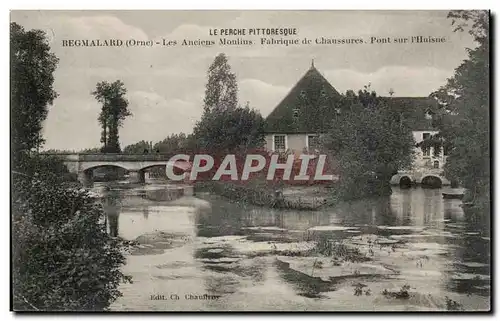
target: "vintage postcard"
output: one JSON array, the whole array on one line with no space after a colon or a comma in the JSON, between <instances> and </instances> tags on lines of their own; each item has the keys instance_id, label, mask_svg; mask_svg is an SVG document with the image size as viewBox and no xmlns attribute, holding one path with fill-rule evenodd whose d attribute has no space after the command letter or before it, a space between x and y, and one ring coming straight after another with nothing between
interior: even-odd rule
<instances>
[{"instance_id":1,"label":"vintage postcard","mask_svg":"<svg viewBox=\"0 0 500 321\"><path fill-rule=\"evenodd\" d=\"M489 11L11 11L10 33L12 244L12 311L135 311L154 312L189 311L468 311L487 312L491 310L490 172Z\"/></svg>"}]
</instances>

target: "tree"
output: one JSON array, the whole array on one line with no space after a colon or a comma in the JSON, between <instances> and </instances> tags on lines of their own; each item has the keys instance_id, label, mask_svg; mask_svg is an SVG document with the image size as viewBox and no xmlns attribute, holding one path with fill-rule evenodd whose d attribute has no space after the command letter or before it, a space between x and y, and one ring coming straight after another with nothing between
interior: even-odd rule
<instances>
[{"instance_id":1,"label":"tree","mask_svg":"<svg viewBox=\"0 0 500 321\"><path fill-rule=\"evenodd\" d=\"M24 31L22 27L14 23L11 26L11 69L12 153L13 157L12 186L12 260L13 310L102 310L107 308L112 301L121 295L117 287L121 281L131 281L119 271L125 261L119 241L108 236L103 222L104 214L102 208L86 190L67 186L66 182L68 170L59 157L36 152L44 144L41 132L43 120L47 117L47 105L51 104L56 95L52 88L54 71L57 64L57 57L50 53L50 48L41 30Z\"/></svg>"},{"instance_id":2,"label":"tree","mask_svg":"<svg viewBox=\"0 0 500 321\"><path fill-rule=\"evenodd\" d=\"M238 88L235 75L232 71L225 54L222 53L215 57L214 61L209 68L208 73L208 81L206 85L204 104L204 112L209 112L217 110L235 109L238 104L237 96L238 92Z\"/></svg>"},{"instance_id":3,"label":"tree","mask_svg":"<svg viewBox=\"0 0 500 321\"><path fill-rule=\"evenodd\" d=\"M48 106L52 104L57 95L53 88L54 79L53 75L58 63L58 58L52 53L44 32L40 30L25 31L23 27L13 22L10 26L10 79L11 95L10 99L11 113L12 164L15 169L23 163L22 156L40 148L44 142L41 130L48 113Z\"/></svg>"},{"instance_id":4,"label":"tree","mask_svg":"<svg viewBox=\"0 0 500 321\"><path fill-rule=\"evenodd\" d=\"M80 151L79 152L79 153L88 154L97 154L101 153L101 148L97 147L93 147L95 148L87 148Z\"/></svg>"},{"instance_id":5,"label":"tree","mask_svg":"<svg viewBox=\"0 0 500 321\"><path fill-rule=\"evenodd\" d=\"M105 81L97 83L96 88L91 94L102 104L102 109L100 114L98 120L102 127L101 141L103 144L102 152L116 153L120 152L118 129L122 126L124 119L128 116L132 115L128 107L128 100L124 97L127 92L123 82L118 80L112 83Z\"/></svg>"},{"instance_id":6,"label":"tree","mask_svg":"<svg viewBox=\"0 0 500 321\"><path fill-rule=\"evenodd\" d=\"M430 150L430 148L433 148L434 154L435 157L439 157L443 149L445 153L445 156L451 148L451 141L446 140L443 136L442 132L438 132L437 134L431 135L427 138L415 145L423 150Z\"/></svg>"},{"instance_id":7,"label":"tree","mask_svg":"<svg viewBox=\"0 0 500 321\"><path fill-rule=\"evenodd\" d=\"M324 140L324 147L331 152L337 164L340 181L339 197L345 199L352 199L372 195L384 195L390 193L390 187L389 182L391 178L398 170L410 167L413 160L413 149L414 143L412 134L408 126L401 126L399 114L387 106L388 105L366 86L364 90L360 90L357 95L353 91L349 91L342 97L340 112L333 122L331 127Z\"/></svg>"},{"instance_id":8,"label":"tree","mask_svg":"<svg viewBox=\"0 0 500 321\"><path fill-rule=\"evenodd\" d=\"M197 148L207 151L222 152L240 150L245 150L262 147L264 143L264 120L259 111L252 109L248 105L245 107L240 107L233 109L219 110L205 113L200 121L196 125L193 133Z\"/></svg>"},{"instance_id":9,"label":"tree","mask_svg":"<svg viewBox=\"0 0 500 321\"><path fill-rule=\"evenodd\" d=\"M490 179L490 169L489 110L490 106L489 95L489 14L485 11L465 11L459 10L450 12L448 16L451 20L456 32L468 30L478 45L475 49L467 49L468 57L461 65L456 68L453 77L449 78L446 84L431 95L440 102L440 107L435 113L435 124L440 130L440 137L450 145L447 161L444 168L446 176L451 179L456 179L471 192L472 198L485 197L484 205L489 202Z\"/></svg>"},{"instance_id":10,"label":"tree","mask_svg":"<svg viewBox=\"0 0 500 321\"><path fill-rule=\"evenodd\" d=\"M41 151L38 153L43 154L66 154L77 153L73 150L65 150L53 149L49 149L47 150Z\"/></svg>"},{"instance_id":11,"label":"tree","mask_svg":"<svg viewBox=\"0 0 500 321\"><path fill-rule=\"evenodd\" d=\"M156 151L158 151L163 154L186 152L190 149L191 142L192 138L183 133L178 134L173 134L169 136L163 140L155 144L153 148Z\"/></svg>"},{"instance_id":12,"label":"tree","mask_svg":"<svg viewBox=\"0 0 500 321\"><path fill-rule=\"evenodd\" d=\"M204 105L204 112L201 119L196 125L192 136L187 138L187 143L188 149L195 148L207 151L216 152L234 151L237 149L245 149L259 147L263 146L264 138L264 120L258 111L251 109L248 102L245 107L238 107L238 87L235 74L231 72L226 55L221 52L215 59L209 68L208 73L208 82L206 86Z\"/></svg>"},{"instance_id":13,"label":"tree","mask_svg":"<svg viewBox=\"0 0 500 321\"><path fill-rule=\"evenodd\" d=\"M146 150L148 154L149 153L151 152L152 143L147 141L142 140L138 142L137 143L126 146L123 150L124 155L125 154L143 154Z\"/></svg>"}]
</instances>

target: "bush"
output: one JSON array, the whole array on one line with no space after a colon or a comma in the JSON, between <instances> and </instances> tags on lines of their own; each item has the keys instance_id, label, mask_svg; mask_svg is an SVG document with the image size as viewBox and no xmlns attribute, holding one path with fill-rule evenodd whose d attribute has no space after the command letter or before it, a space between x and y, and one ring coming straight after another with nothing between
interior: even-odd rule
<instances>
[{"instance_id":1,"label":"bush","mask_svg":"<svg viewBox=\"0 0 500 321\"><path fill-rule=\"evenodd\" d=\"M103 220L104 211L84 189L66 188L53 180L53 175L39 173L33 176L18 175L14 177L13 196L13 293L15 310L81 310L105 310L121 294L117 289L120 282L131 281L130 277L124 275L119 269L125 262L119 240L111 238L107 233Z\"/></svg>"},{"instance_id":2,"label":"bush","mask_svg":"<svg viewBox=\"0 0 500 321\"><path fill-rule=\"evenodd\" d=\"M287 199L277 192L280 188L278 183L272 181L268 182L264 180L253 180L246 184L237 182L219 181L204 181L196 183L196 190L210 192L236 202L246 203L254 205L272 208L303 210L315 210L326 204L320 201L306 202L300 199L296 200L292 199Z\"/></svg>"}]
</instances>

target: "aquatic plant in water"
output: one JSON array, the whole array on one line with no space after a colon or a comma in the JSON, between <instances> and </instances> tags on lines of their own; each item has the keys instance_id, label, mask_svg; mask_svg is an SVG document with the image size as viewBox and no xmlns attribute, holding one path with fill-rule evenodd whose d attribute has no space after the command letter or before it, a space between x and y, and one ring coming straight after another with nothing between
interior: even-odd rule
<instances>
[{"instance_id":1,"label":"aquatic plant in water","mask_svg":"<svg viewBox=\"0 0 500 321\"><path fill-rule=\"evenodd\" d=\"M357 285L355 288L354 293L354 295L359 296L361 296L363 292L362 287L361 285Z\"/></svg>"},{"instance_id":2,"label":"aquatic plant in water","mask_svg":"<svg viewBox=\"0 0 500 321\"><path fill-rule=\"evenodd\" d=\"M445 296L446 303L446 307L448 311L457 311L462 310L462 305L456 301L451 299L447 296Z\"/></svg>"},{"instance_id":3,"label":"aquatic plant in water","mask_svg":"<svg viewBox=\"0 0 500 321\"><path fill-rule=\"evenodd\" d=\"M391 297L401 299L408 299L409 297L409 291L411 287L407 284L404 284L398 292L393 292L389 291L386 289L383 290L382 294L387 297Z\"/></svg>"},{"instance_id":4,"label":"aquatic plant in water","mask_svg":"<svg viewBox=\"0 0 500 321\"><path fill-rule=\"evenodd\" d=\"M316 247L316 251L321 254L329 257L333 257L332 261L334 265L340 260L352 262L362 262L371 260L357 248L351 248L346 245L343 241L339 242L333 242L328 239L320 239L317 243Z\"/></svg>"}]
</instances>

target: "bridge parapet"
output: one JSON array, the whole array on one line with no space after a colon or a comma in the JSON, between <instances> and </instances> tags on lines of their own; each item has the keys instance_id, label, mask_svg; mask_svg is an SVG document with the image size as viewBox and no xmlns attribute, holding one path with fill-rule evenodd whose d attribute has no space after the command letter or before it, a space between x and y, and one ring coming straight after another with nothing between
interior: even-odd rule
<instances>
[{"instance_id":1,"label":"bridge parapet","mask_svg":"<svg viewBox=\"0 0 500 321\"><path fill-rule=\"evenodd\" d=\"M102 154L52 153L46 153L43 155L52 156L56 156L61 158L68 169L70 173L74 173L78 175L78 180L85 185L89 185L92 181L93 169L97 168L110 166L119 167L127 171L129 175L129 180L134 183L144 183L145 179L145 171L149 168L157 166L167 168L170 166L181 169L183 171L189 170L190 166L180 161L176 162L170 160L174 154Z\"/></svg>"},{"instance_id":2,"label":"bridge parapet","mask_svg":"<svg viewBox=\"0 0 500 321\"><path fill-rule=\"evenodd\" d=\"M54 156L58 156L62 158L67 161L79 161L79 155L77 154L50 154L48 155Z\"/></svg>"},{"instance_id":3,"label":"bridge parapet","mask_svg":"<svg viewBox=\"0 0 500 321\"><path fill-rule=\"evenodd\" d=\"M113 154L109 153L103 154L78 154L45 154L50 155L58 156L63 158L67 161L88 161L86 162L104 161L114 162L121 161L168 161L175 154Z\"/></svg>"}]
</instances>

